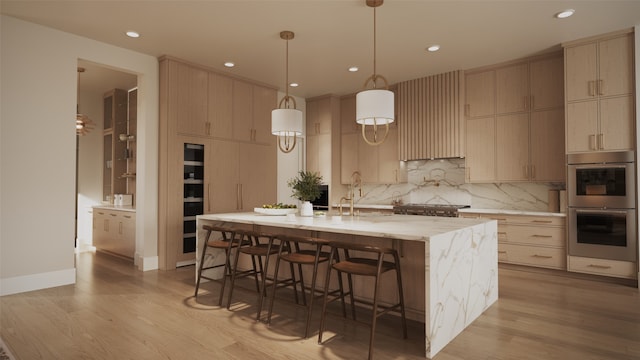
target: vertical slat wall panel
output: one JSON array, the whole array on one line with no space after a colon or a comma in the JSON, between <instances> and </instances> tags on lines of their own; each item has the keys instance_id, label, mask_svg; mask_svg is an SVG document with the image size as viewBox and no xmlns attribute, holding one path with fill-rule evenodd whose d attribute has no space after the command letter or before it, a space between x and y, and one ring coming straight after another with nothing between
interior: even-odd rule
<instances>
[{"instance_id":1,"label":"vertical slat wall panel","mask_svg":"<svg viewBox=\"0 0 640 360\"><path fill-rule=\"evenodd\" d=\"M412 160L442 158L465 157L464 140L464 121L462 109L463 103L463 71L454 71L446 73L408 81L397 84L398 105L399 153L401 160Z\"/></svg>"}]
</instances>

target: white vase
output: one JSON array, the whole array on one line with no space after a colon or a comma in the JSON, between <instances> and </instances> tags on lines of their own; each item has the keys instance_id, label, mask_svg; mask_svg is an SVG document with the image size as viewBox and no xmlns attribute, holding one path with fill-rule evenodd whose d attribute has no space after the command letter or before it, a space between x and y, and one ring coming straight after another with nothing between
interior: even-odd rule
<instances>
[{"instance_id":1,"label":"white vase","mask_svg":"<svg viewBox=\"0 0 640 360\"><path fill-rule=\"evenodd\" d=\"M303 216L313 216L313 207L310 201L304 201L301 206L300 211L300 215Z\"/></svg>"}]
</instances>

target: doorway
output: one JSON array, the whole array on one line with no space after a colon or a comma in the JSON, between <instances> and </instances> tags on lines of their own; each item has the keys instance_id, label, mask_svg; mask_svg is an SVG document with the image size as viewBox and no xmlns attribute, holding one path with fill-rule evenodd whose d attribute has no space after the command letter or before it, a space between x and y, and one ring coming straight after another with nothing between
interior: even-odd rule
<instances>
[{"instance_id":1,"label":"doorway","mask_svg":"<svg viewBox=\"0 0 640 360\"><path fill-rule=\"evenodd\" d=\"M104 204L107 200L104 194L104 121L104 94L114 89L121 89L127 91L137 87L138 80L136 75L117 70L107 66L79 59L78 67L83 68L84 72L79 73L78 112L88 116L91 122L90 129L77 137L76 142L76 236L74 246L76 252L91 251L95 249L92 244L93 234L93 206Z\"/></svg>"}]
</instances>

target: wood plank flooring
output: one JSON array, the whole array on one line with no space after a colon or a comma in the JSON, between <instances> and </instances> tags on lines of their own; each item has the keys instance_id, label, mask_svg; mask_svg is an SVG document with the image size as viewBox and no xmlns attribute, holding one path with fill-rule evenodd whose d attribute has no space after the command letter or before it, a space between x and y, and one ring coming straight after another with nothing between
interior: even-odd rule
<instances>
[{"instance_id":1,"label":"wood plank flooring","mask_svg":"<svg viewBox=\"0 0 640 360\"><path fill-rule=\"evenodd\" d=\"M329 317L324 345L317 345L317 329L309 339L301 339L304 325L304 312L283 299L277 301L271 326L254 321L256 298L250 282L243 283L247 290L236 289L231 311L216 306L218 285L210 282L203 285L205 291L195 300L193 296L194 268L190 266L171 271L138 272L131 264L104 254L87 253L77 254L77 283L73 285L0 297L0 335L17 359L345 359L366 359L369 329L336 316ZM591 277L501 265L499 276L499 301L436 356L435 360L492 359L640 359L640 293L636 287ZM409 340L402 340L398 317L388 316L381 319L376 336L374 359L422 359L424 345L422 324L409 322ZM317 328L320 306L315 311L312 328Z\"/></svg>"}]
</instances>

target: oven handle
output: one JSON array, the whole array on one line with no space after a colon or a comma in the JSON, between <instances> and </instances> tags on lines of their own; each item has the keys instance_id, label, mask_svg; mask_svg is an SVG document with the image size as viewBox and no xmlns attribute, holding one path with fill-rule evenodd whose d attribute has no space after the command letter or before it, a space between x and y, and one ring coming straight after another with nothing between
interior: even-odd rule
<instances>
[{"instance_id":1,"label":"oven handle","mask_svg":"<svg viewBox=\"0 0 640 360\"><path fill-rule=\"evenodd\" d=\"M569 164L569 166L574 168L577 169L592 169L613 168L619 169L622 168L626 168L629 163L613 162L602 162L604 163L588 164Z\"/></svg>"},{"instance_id":2,"label":"oven handle","mask_svg":"<svg viewBox=\"0 0 640 360\"><path fill-rule=\"evenodd\" d=\"M603 208L600 209L592 209L594 210L588 209L590 210L582 209L575 209L576 214L577 213L597 213L601 214L603 213L622 214L626 214L629 212L625 210L611 210Z\"/></svg>"}]
</instances>

